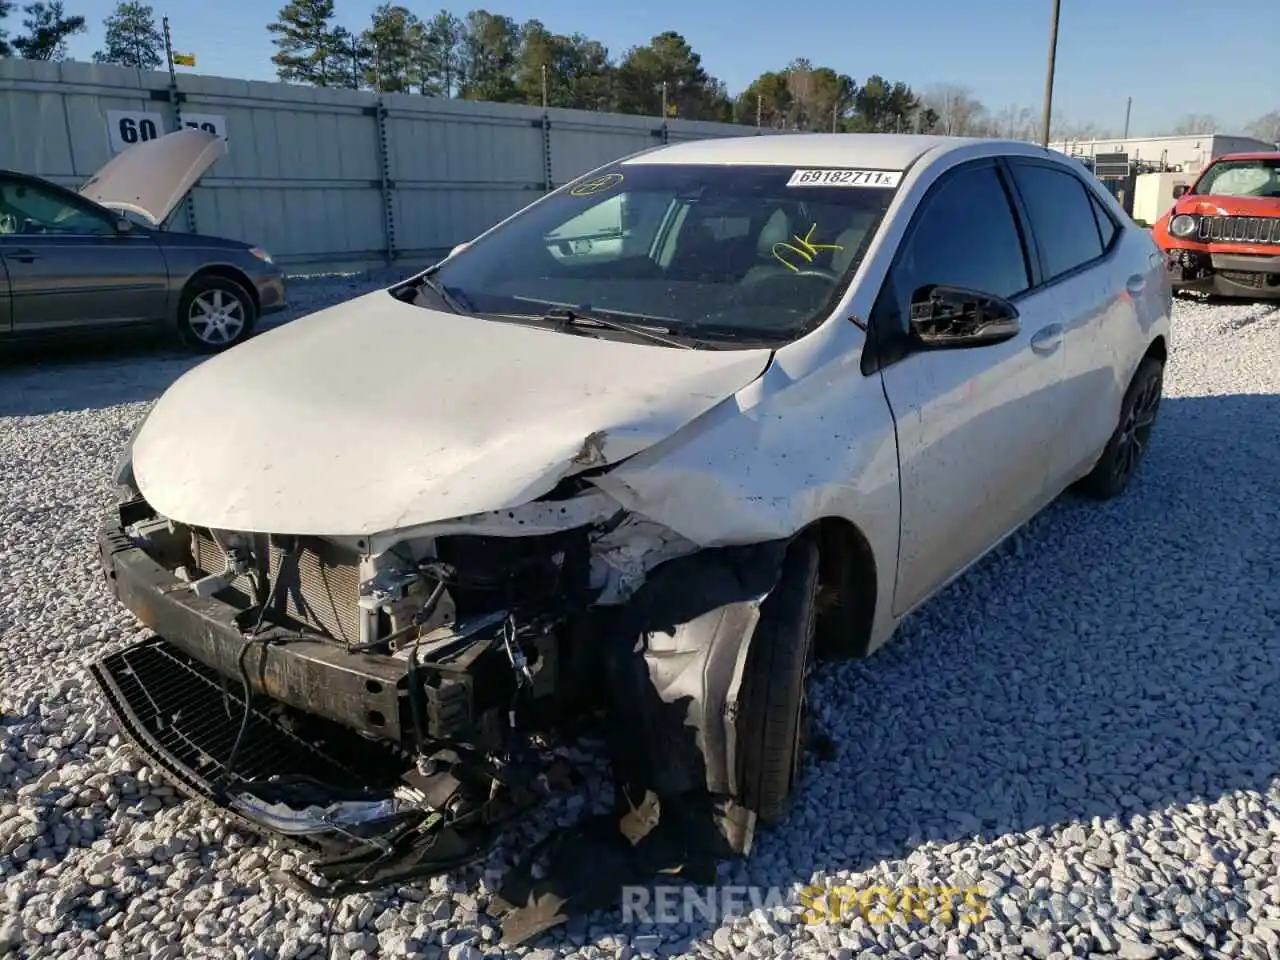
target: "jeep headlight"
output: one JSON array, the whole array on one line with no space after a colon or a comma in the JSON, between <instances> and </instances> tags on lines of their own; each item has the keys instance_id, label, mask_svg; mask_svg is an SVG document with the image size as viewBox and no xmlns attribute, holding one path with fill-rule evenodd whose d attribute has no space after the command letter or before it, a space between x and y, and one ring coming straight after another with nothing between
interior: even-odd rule
<instances>
[{"instance_id":1,"label":"jeep headlight","mask_svg":"<svg viewBox=\"0 0 1280 960\"><path fill-rule=\"evenodd\" d=\"M1198 218L1194 216L1180 213L1172 218L1169 225L1169 231L1172 236L1182 239L1192 237L1198 230Z\"/></svg>"}]
</instances>

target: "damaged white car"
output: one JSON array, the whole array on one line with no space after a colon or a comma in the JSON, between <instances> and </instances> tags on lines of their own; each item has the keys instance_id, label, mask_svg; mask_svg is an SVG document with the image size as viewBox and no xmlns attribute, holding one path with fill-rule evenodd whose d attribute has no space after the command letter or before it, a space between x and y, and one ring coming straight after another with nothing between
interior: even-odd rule
<instances>
[{"instance_id":1,"label":"damaged white car","mask_svg":"<svg viewBox=\"0 0 1280 960\"><path fill-rule=\"evenodd\" d=\"M785 817L805 754L808 676L815 658L864 656L887 640L900 620L1071 485L1103 499L1125 490L1152 432L1170 340L1170 288L1154 243L1092 179L1063 156L1027 144L911 136L795 135L696 142L655 148L594 171L535 202L411 280L290 323L205 362L173 383L139 426L117 471L122 500L99 542L113 592L159 635L97 663L94 672L124 727L156 765L191 793L318 852L300 884L331 895L451 869L480 857L499 826L540 799L547 749L588 722L603 724L616 777L617 814L586 820L553 850L539 880L523 866L503 889L506 940L516 943L659 872L712 877L717 859L749 852L755 826Z\"/></svg>"}]
</instances>

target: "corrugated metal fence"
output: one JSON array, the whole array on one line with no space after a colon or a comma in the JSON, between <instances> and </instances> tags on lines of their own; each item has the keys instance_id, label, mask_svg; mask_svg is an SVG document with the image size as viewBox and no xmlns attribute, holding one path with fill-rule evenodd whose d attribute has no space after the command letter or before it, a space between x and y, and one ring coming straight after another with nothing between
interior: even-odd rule
<instances>
[{"instance_id":1,"label":"corrugated metal fence","mask_svg":"<svg viewBox=\"0 0 1280 960\"><path fill-rule=\"evenodd\" d=\"M658 143L761 132L754 127L557 109L329 89L181 74L175 96L166 73L76 62L54 63L1 59L0 64L0 167L33 173L68 186L79 186L119 148L186 123L204 125L228 137L231 148L194 190L186 212L175 215L175 227L260 243L287 265L296 267L427 259L474 235L549 189L605 162Z\"/></svg>"}]
</instances>

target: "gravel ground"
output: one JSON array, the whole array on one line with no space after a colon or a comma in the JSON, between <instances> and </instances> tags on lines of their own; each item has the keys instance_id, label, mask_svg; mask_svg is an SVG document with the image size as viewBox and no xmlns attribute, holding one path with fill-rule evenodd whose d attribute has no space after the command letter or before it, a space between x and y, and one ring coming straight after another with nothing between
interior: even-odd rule
<instances>
[{"instance_id":1,"label":"gravel ground","mask_svg":"<svg viewBox=\"0 0 1280 960\"><path fill-rule=\"evenodd\" d=\"M833 924L807 924L796 907L769 902L736 918L673 925L626 921L619 911L592 916L513 955L603 957L661 954L769 957L1067 956L1280 958L1280 654L1280 412L1280 309L1179 302L1164 405L1151 454L1127 496L1102 507L1065 498L910 621L895 642L866 662L823 667L817 699L839 758L810 768L796 812L782 828L761 834L751 859L722 869L721 883L776 888L793 898L797 885L982 888L986 917L942 913L846 915ZM109 472L136 419L191 359L161 349L19 360L0 367L0 948L31 957L324 957L330 908L293 892L270 875L289 855L239 834L198 805L181 801L120 741L85 672L86 663L145 634L102 586L91 536L109 501ZM500 950L483 912L493 874L479 870L381 896L348 897L333 916L332 956L474 959ZM292 287L298 312L375 287L385 276L306 280ZM511 835L487 866L495 871L532 837L607 794L569 797Z\"/></svg>"}]
</instances>

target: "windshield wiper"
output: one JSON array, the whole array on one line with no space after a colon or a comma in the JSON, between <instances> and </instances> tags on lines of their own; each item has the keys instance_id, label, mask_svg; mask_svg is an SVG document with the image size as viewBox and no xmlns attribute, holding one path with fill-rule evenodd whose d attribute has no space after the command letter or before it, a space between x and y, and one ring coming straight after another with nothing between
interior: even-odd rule
<instances>
[{"instance_id":1,"label":"windshield wiper","mask_svg":"<svg viewBox=\"0 0 1280 960\"><path fill-rule=\"evenodd\" d=\"M418 283L428 289L447 305L454 313L466 313L473 312L467 305L462 302L462 298L450 291L450 289L427 273L422 275L418 279Z\"/></svg>"},{"instance_id":2,"label":"windshield wiper","mask_svg":"<svg viewBox=\"0 0 1280 960\"><path fill-rule=\"evenodd\" d=\"M697 349L698 341L678 338L668 326L656 329L650 327L635 325L582 310L576 310L564 307L555 307L542 314L542 319L555 322L564 333L579 325L596 326L627 333L633 336L670 346L686 349Z\"/></svg>"}]
</instances>

